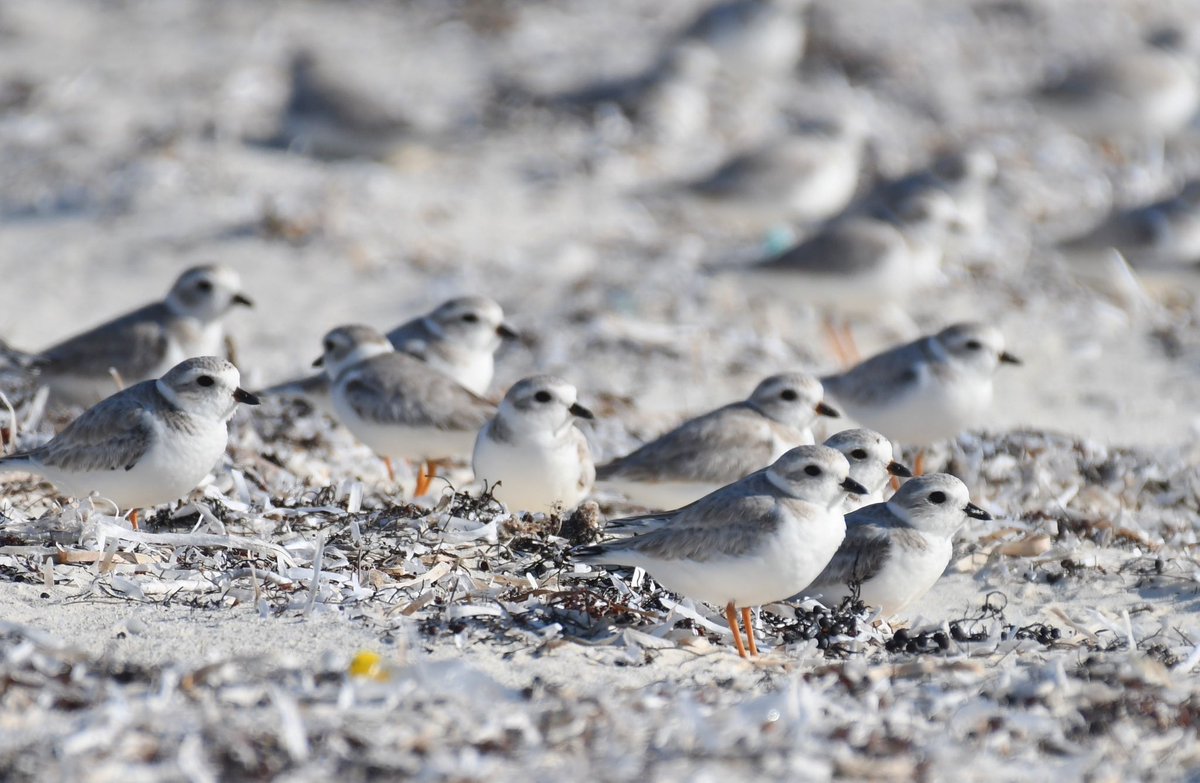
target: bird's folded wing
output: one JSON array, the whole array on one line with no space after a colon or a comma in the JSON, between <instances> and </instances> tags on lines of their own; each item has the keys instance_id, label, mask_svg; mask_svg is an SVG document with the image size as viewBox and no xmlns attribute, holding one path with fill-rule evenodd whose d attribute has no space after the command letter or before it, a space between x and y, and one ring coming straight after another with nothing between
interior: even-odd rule
<instances>
[{"instance_id":1,"label":"bird's folded wing","mask_svg":"<svg viewBox=\"0 0 1200 783\"><path fill-rule=\"evenodd\" d=\"M110 368L115 368L129 380L144 378L152 374L163 362L168 350L168 336L163 324L167 315L165 306L157 304L145 307L53 346L42 353L52 372L69 375L94 376L106 374Z\"/></svg>"},{"instance_id":2,"label":"bird's folded wing","mask_svg":"<svg viewBox=\"0 0 1200 783\"><path fill-rule=\"evenodd\" d=\"M380 358L388 361L368 361L361 366L347 371L346 379L339 381L346 402L356 414L365 420L381 424L429 427L448 430L476 430L482 427L494 413L494 406L455 382L411 357L400 354L389 354Z\"/></svg>"},{"instance_id":3,"label":"bird's folded wing","mask_svg":"<svg viewBox=\"0 0 1200 783\"><path fill-rule=\"evenodd\" d=\"M766 466L774 456L774 438L769 422L761 415L746 406L729 406L688 422L639 448L630 454L600 467L596 474L600 480L661 481L691 481L709 483L728 483Z\"/></svg>"},{"instance_id":4,"label":"bird's folded wing","mask_svg":"<svg viewBox=\"0 0 1200 783\"><path fill-rule=\"evenodd\" d=\"M70 471L131 469L149 449L155 434L153 413L140 397L144 395L127 393L141 391L144 385L140 384L122 393L108 398L85 412L50 442L28 454L42 464Z\"/></svg>"}]
</instances>

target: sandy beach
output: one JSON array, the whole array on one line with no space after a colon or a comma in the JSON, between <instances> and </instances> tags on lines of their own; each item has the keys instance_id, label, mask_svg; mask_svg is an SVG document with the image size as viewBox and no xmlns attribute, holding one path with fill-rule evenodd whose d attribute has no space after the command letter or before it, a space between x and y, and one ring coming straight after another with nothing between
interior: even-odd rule
<instances>
[{"instance_id":1,"label":"sandy beach","mask_svg":"<svg viewBox=\"0 0 1200 783\"><path fill-rule=\"evenodd\" d=\"M1122 146L1084 140L1036 113L1027 95L1048 74L1131 45L1153 25L1200 19L1196 2L814 1L803 64L785 77L714 95L700 127L651 129L608 105L573 114L537 98L645 70L704 4L695 0L576 2L114 2L8 0L0 9L0 341L31 352L163 295L180 270L202 262L232 266L257 305L228 319L245 387L257 389L307 371L328 328L351 321L389 329L456 294L492 295L523 336L499 353L492 397L533 371L561 374L599 416L586 432L599 459L614 457L688 416L745 396L763 376L837 368L815 310L714 271L753 260L802 227L729 223L677 187L767 136L784 118L854 112L865 120L868 145L859 191L971 144L996 158L985 231L947 253L941 282L907 302L906 321L859 319L853 329L864 355L967 317L995 323L1024 364L1000 371L989 421L929 456L961 477L994 519L965 525L946 573L924 600L889 625L847 609L835 634L809 604L764 607L761 660L739 660L717 609L672 597L639 572L593 570L565 559L579 520L521 516L453 492L414 503L389 483L382 463L346 431L303 404L273 401L235 416L227 458L192 496L155 514L137 531L100 504L61 501L44 482L0 477L0 776L14 780L677 780L1186 780L1200 769L1200 635L1197 549L1200 334L1194 268L1093 286L1053 246L1119 206L1145 203L1200 173L1200 127L1194 121L1168 141ZM300 49L400 125L385 154L332 159L275 143L288 93L288 61ZM28 445L47 439L69 417L41 414L34 381L14 368L0 374ZM610 492L595 495L605 518L632 511ZM460 468L447 481L462 489L471 475Z\"/></svg>"}]
</instances>

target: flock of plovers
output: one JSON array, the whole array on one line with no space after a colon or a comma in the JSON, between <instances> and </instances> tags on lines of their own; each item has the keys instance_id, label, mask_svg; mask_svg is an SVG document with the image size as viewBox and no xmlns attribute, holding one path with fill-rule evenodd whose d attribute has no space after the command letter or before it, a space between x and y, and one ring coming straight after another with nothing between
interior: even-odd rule
<instances>
[{"instance_id":1,"label":"flock of plovers","mask_svg":"<svg viewBox=\"0 0 1200 783\"><path fill-rule=\"evenodd\" d=\"M164 298L27 357L23 363L58 405L87 408L52 440L0 457L0 470L42 474L67 498L103 498L137 523L139 511L183 498L212 471L227 447L227 424L239 404L258 405L261 398L301 397L332 416L384 460L394 482L396 460L420 465L414 497L426 496L442 465L469 465L476 481L512 512L569 513L599 488L651 513L609 521L609 540L572 550L576 563L640 567L668 589L723 609L740 655L757 655L751 608L805 596L832 603L853 592L886 618L916 604L948 566L954 533L970 518L990 519L957 477L899 463L897 447L928 448L987 420L996 373L1021 362L992 323L959 322L865 358L857 354L854 320L892 307L902 313L909 298L939 278L946 246L981 231L997 162L987 150L967 146L856 198L865 138L874 130L852 111L844 117L801 125L787 138L741 154L686 187L694 196L743 214L780 216L816 228L759 261L718 269L722 279L820 313L831 349L845 367L825 376L787 370L763 379L746 397L688 419L630 452L597 464L586 434L588 392L554 375L536 374L514 383L497 403L487 396L501 342L519 337L496 302L481 296L456 297L387 333L359 323L329 329L313 364L322 371L249 393L225 353L224 319L233 308L253 305L233 269L205 265L183 271ZM539 100L547 108L613 103L666 135L685 132L698 93L729 72L780 75L795 71L806 39L802 2L735 0L715 6L680 33L654 67L635 79ZM1063 75L1031 96L1031 104L1085 137L1108 141L1133 137L1156 149L1190 120L1200 102L1197 62L1186 36L1156 32L1122 53ZM1131 264L1184 264L1200 256L1200 197L1193 181L1171 196L1115 212L1102 224L1063 245L1064 252L1118 252ZM364 151L395 130L323 84L310 55L293 63L293 92L281 130L296 147ZM813 430L818 419L830 437L818 445Z\"/></svg>"}]
</instances>

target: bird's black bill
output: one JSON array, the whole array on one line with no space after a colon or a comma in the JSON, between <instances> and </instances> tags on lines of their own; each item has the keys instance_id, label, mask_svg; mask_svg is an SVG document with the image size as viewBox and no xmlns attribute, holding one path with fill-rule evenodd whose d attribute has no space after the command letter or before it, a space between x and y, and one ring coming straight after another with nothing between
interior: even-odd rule
<instances>
[{"instance_id":1,"label":"bird's black bill","mask_svg":"<svg viewBox=\"0 0 1200 783\"><path fill-rule=\"evenodd\" d=\"M260 405L260 397L239 387L234 390L233 395L234 398L237 402L249 405Z\"/></svg>"},{"instance_id":2,"label":"bird's black bill","mask_svg":"<svg viewBox=\"0 0 1200 783\"><path fill-rule=\"evenodd\" d=\"M579 418L591 420L595 418L594 414L587 408L576 403L575 403L570 406L569 411L571 414Z\"/></svg>"},{"instance_id":3,"label":"bird's black bill","mask_svg":"<svg viewBox=\"0 0 1200 783\"><path fill-rule=\"evenodd\" d=\"M242 305L248 307L253 307L254 305L253 300L243 294L239 293L233 296L232 301L235 304Z\"/></svg>"},{"instance_id":4,"label":"bird's black bill","mask_svg":"<svg viewBox=\"0 0 1200 783\"><path fill-rule=\"evenodd\" d=\"M990 520L993 518L990 513L972 503L968 503L967 506L962 510L969 516L977 519L986 520Z\"/></svg>"},{"instance_id":5,"label":"bird's black bill","mask_svg":"<svg viewBox=\"0 0 1200 783\"><path fill-rule=\"evenodd\" d=\"M1021 365L1023 362L1018 357L1006 351L1000 354L999 359L1001 362L1015 365Z\"/></svg>"},{"instance_id":6,"label":"bird's black bill","mask_svg":"<svg viewBox=\"0 0 1200 783\"><path fill-rule=\"evenodd\" d=\"M815 410L817 414L833 418L838 418L841 416L840 411L825 402L821 402L816 405Z\"/></svg>"},{"instance_id":7,"label":"bird's black bill","mask_svg":"<svg viewBox=\"0 0 1200 783\"><path fill-rule=\"evenodd\" d=\"M853 494L868 494L868 490L860 483L849 477L839 484L845 490Z\"/></svg>"},{"instance_id":8,"label":"bird's black bill","mask_svg":"<svg viewBox=\"0 0 1200 783\"><path fill-rule=\"evenodd\" d=\"M507 324L501 323L496 330L497 335L505 339L516 339L520 337L520 333Z\"/></svg>"},{"instance_id":9,"label":"bird's black bill","mask_svg":"<svg viewBox=\"0 0 1200 783\"><path fill-rule=\"evenodd\" d=\"M891 461L887 466L888 473L894 476L905 478L913 477L912 471L904 465L895 461Z\"/></svg>"},{"instance_id":10,"label":"bird's black bill","mask_svg":"<svg viewBox=\"0 0 1200 783\"><path fill-rule=\"evenodd\" d=\"M320 356L315 359L312 363L311 367L318 368L323 367L324 363L324 356Z\"/></svg>"}]
</instances>

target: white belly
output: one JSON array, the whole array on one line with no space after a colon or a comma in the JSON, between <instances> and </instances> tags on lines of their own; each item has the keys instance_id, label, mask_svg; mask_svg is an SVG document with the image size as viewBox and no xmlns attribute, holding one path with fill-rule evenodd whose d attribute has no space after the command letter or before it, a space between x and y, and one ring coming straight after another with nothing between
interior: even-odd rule
<instances>
[{"instance_id":1,"label":"white belly","mask_svg":"<svg viewBox=\"0 0 1200 783\"><path fill-rule=\"evenodd\" d=\"M810 520L803 525L787 524L765 539L757 551L741 557L729 557L702 562L687 560L662 560L641 556L636 553L622 553L622 563L642 567L667 589L716 606L732 603L737 607L756 606L782 600L802 590L820 573L832 558L845 535L844 519L840 513L827 514L818 522Z\"/></svg>"},{"instance_id":2,"label":"white belly","mask_svg":"<svg viewBox=\"0 0 1200 783\"><path fill-rule=\"evenodd\" d=\"M86 497L94 492L116 504L121 509L141 509L176 500L188 494L210 473L225 451L228 434L224 422L211 422L196 433L185 436L173 431L161 430L153 445L132 468L71 473L54 467L46 467L41 472L68 496L79 498Z\"/></svg>"},{"instance_id":3,"label":"white belly","mask_svg":"<svg viewBox=\"0 0 1200 783\"><path fill-rule=\"evenodd\" d=\"M860 599L868 606L880 609L882 618L888 618L905 609L924 596L944 572L952 553L952 545L949 539L925 537L930 547L922 551L905 550L902 557L890 556L880 573L862 584L860 590ZM824 588L818 597L828 606L837 605L850 591L846 584Z\"/></svg>"},{"instance_id":4,"label":"white belly","mask_svg":"<svg viewBox=\"0 0 1200 783\"><path fill-rule=\"evenodd\" d=\"M557 507L570 510L586 497L591 488L591 482L587 481L581 486L581 477L585 469L580 462L578 451L572 443L555 448L532 443L512 444L499 444L490 438L480 437L474 446L473 465L476 479L487 482L490 487L499 483L493 494L511 511L551 512Z\"/></svg>"}]
</instances>

